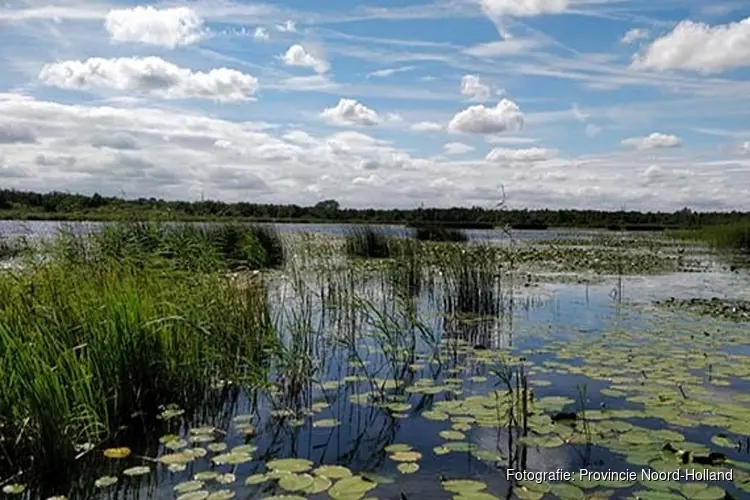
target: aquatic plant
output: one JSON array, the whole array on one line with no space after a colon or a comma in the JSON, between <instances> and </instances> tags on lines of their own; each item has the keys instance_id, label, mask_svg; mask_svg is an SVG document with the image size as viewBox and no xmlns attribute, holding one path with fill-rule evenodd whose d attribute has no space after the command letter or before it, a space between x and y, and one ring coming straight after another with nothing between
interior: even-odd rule
<instances>
[{"instance_id":1,"label":"aquatic plant","mask_svg":"<svg viewBox=\"0 0 750 500\"><path fill-rule=\"evenodd\" d=\"M388 236L374 228L370 226L360 226L347 229L345 240L344 250L346 255L352 258L379 259L392 257L392 237Z\"/></svg>"},{"instance_id":2,"label":"aquatic plant","mask_svg":"<svg viewBox=\"0 0 750 500\"><path fill-rule=\"evenodd\" d=\"M436 225L421 225L416 227L415 236L419 241L432 241L455 242L464 242L468 241L468 236L462 230L451 227Z\"/></svg>"}]
</instances>

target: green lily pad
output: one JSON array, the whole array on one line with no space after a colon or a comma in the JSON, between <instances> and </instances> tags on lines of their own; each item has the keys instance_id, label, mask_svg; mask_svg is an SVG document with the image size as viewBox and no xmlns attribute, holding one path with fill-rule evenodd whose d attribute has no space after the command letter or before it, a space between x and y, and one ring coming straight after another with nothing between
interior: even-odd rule
<instances>
[{"instance_id":1,"label":"green lily pad","mask_svg":"<svg viewBox=\"0 0 750 500\"><path fill-rule=\"evenodd\" d=\"M360 476L354 476L350 477L344 478L334 484L328 491L328 495L334 500L348 500L352 498L361 498L369 491L375 488L377 484L367 480Z\"/></svg>"},{"instance_id":2,"label":"green lily pad","mask_svg":"<svg viewBox=\"0 0 750 500\"><path fill-rule=\"evenodd\" d=\"M210 492L203 490L197 490L199 491L194 491L182 494L177 496L177 500L204 500L208 498Z\"/></svg>"},{"instance_id":3,"label":"green lily pad","mask_svg":"<svg viewBox=\"0 0 750 500\"><path fill-rule=\"evenodd\" d=\"M223 490L218 490L209 494L206 500L229 500L235 497L235 492L231 490L227 489L221 489Z\"/></svg>"},{"instance_id":4,"label":"green lily pad","mask_svg":"<svg viewBox=\"0 0 750 500\"><path fill-rule=\"evenodd\" d=\"M440 484L445 490L458 495L465 495L485 490L487 487L486 483L476 480L460 479L458 480L450 480L444 481Z\"/></svg>"},{"instance_id":5,"label":"green lily pad","mask_svg":"<svg viewBox=\"0 0 750 500\"><path fill-rule=\"evenodd\" d=\"M280 478L278 484L283 490L292 492L303 491L314 484L314 480L313 476L306 474L298 474L289 473Z\"/></svg>"},{"instance_id":6,"label":"green lily pad","mask_svg":"<svg viewBox=\"0 0 750 500\"><path fill-rule=\"evenodd\" d=\"M293 458L289 458L287 459L279 459L270 461L266 464L268 468L276 471L294 473L300 473L309 471L312 467L313 463L310 460Z\"/></svg>"},{"instance_id":7,"label":"green lily pad","mask_svg":"<svg viewBox=\"0 0 750 500\"><path fill-rule=\"evenodd\" d=\"M324 419L322 420L314 421L313 423L313 427L318 428L331 428L336 427L340 425L340 421L339 421L335 419Z\"/></svg>"},{"instance_id":8,"label":"green lily pad","mask_svg":"<svg viewBox=\"0 0 750 500\"><path fill-rule=\"evenodd\" d=\"M313 474L327 478L333 480L346 478L352 476L352 472L347 468L343 466L333 465L323 465L314 470Z\"/></svg>"},{"instance_id":9,"label":"green lily pad","mask_svg":"<svg viewBox=\"0 0 750 500\"><path fill-rule=\"evenodd\" d=\"M419 469L419 464L412 462L406 462L404 463L398 463L397 469L403 474L411 474L417 472Z\"/></svg>"},{"instance_id":10,"label":"green lily pad","mask_svg":"<svg viewBox=\"0 0 750 500\"><path fill-rule=\"evenodd\" d=\"M16 495L21 494L25 491L26 487L22 484L15 483L6 485L2 488L2 493L9 495Z\"/></svg>"},{"instance_id":11,"label":"green lily pad","mask_svg":"<svg viewBox=\"0 0 750 500\"><path fill-rule=\"evenodd\" d=\"M151 471L150 467L146 466L137 466L133 467L123 470L123 474L127 476L140 476L149 474Z\"/></svg>"},{"instance_id":12,"label":"green lily pad","mask_svg":"<svg viewBox=\"0 0 750 500\"><path fill-rule=\"evenodd\" d=\"M185 493L199 490L203 488L205 484L203 481L195 480L187 481L177 484L173 489L175 493Z\"/></svg>"},{"instance_id":13,"label":"green lily pad","mask_svg":"<svg viewBox=\"0 0 750 500\"><path fill-rule=\"evenodd\" d=\"M104 476L97 479L94 484L96 488L105 488L113 485L118 482L118 478L113 476Z\"/></svg>"}]
</instances>

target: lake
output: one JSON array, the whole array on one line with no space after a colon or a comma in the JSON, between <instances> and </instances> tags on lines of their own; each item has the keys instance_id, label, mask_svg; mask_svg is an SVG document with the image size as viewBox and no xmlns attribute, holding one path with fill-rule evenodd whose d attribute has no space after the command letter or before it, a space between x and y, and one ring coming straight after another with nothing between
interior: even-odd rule
<instances>
[{"instance_id":1,"label":"lake","mask_svg":"<svg viewBox=\"0 0 750 500\"><path fill-rule=\"evenodd\" d=\"M63 494L70 498L224 498L333 499L646 498L747 498L750 493L750 428L746 417L750 401L750 320L730 321L659 306L670 298L750 300L749 273L728 271L702 249L678 257L677 245L653 236L627 235L620 245L589 232L514 231L514 240L519 258L491 275L471 274L490 270L479 250L462 250L476 265L465 265L459 247L436 247L438 265L422 268L414 286L398 288L405 268L387 271L385 263L329 261L321 252L295 249L295 268L270 273L265 283L280 336L290 355L279 361L263 388L216 382L215 405L185 419L178 409L165 411L163 427L149 436L123 433L105 448L130 450L123 458L102 458L101 448L83 456L80 477L26 491L25 495L40 498ZM620 274L597 270L602 260L625 259L636 268L648 259L675 263L675 270ZM51 237L61 224L56 222L0 222L0 234ZM331 225L277 225L280 233L316 233L321 240L346 236L346 227ZM510 481L507 470L552 473L561 470L572 474L567 481ZM508 240L500 231L470 231L472 240L490 248ZM594 480L577 474L581 471L636 473L637 479ZM684 472L677 480L647 481L641 472ZM716 480L688 481L685 470L725 474ZM441 260L443 252L457 252L458 261ZM73 224L76 231L85 232L100 226ZM404 228L386 227L385 232L401 236Z\"/></svg>"}]
</instances>

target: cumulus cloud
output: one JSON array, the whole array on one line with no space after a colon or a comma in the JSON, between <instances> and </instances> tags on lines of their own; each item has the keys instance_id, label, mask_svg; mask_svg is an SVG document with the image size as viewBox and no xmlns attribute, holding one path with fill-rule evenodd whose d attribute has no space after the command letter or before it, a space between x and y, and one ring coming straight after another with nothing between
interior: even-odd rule
<instances>
[{"instance_id":1,"label":"cumulus cloud","mask_svg":"<svg viewBox=\"0 0 750 500\"><path fill-rule=\"evenodd\" d=\"M702 23L688 20L680 22L671 32L655 40L640 54L634 55L631 67L635 69L646 69L659 71L678 70L688 70L705 74L716 73L738 68L750 66L750 17L730 24L712 26Z\"/></svg>"},{"instance_id":2,"label":"cumulus cloud","mask_svg":"<svg viewBox=\"0 0 750 500\"><path fill-rule=\"evenodd\" d=\"M335 125L344 126L354 125L359 126L374 126L381 122L380 116L373 110L353 99L341 98L336 106L331 108L327 108L320 114L324 118Z\"/></svg>"},{"instance_id":3,"label":"cumulus cloud","mask_svg":"<svg viewBox=\"0 0 750 500\"><path fill-rule=\"evenodd\" d=\"M34 143L37 139L35 134L29 127L14 123L0 123L0 144L25 143Z\"/></svg>"},{"instance_id":4,"label":"cumulus cloud","mask_svg":"<svg viewBox=\"0 0 750 500\"><path fill-rule=\"evenodd\" d=\"M281 57L285 65L311 68L318 73L326 73L330 68L330 66L324 58L314 54L301 45L296 44L289 47L285 54L284 53Z\"/></svg>"},{"instance_id":5,"label":"cumulus cloud","mask_svg":"<svg viewBox=\"0 0 750 500\"><path fill-rule=\"evenodd\" d=\"M538 162L552 159L557 155L557 151L552 149L533 147L524 149L496 148L492 149L486 156L486 160L492 162Z\"/></svg>"},{"instance_id":6,"label":"cumulus cloud","mask_svg":"<svg viewBox=\"0 0 750 500\"><path fill-rule=\"evenodd\" d=\"M253 33L253 38L256 40L261 41L265 41L269 40L270 37L268 32L265 28L261 27L256 27L256 28Z\"/></svg>"},{"instance_id":7,"label":"cumulus cloud","mask_svg":"<svg viewBox=\"0 0 750 500\"><path fill-rule=\"evenodd\" d=\"M627 31L623 36L620 42L626 44L631 44L637 41L646 39L650 36L650 32L648 30L640 28L635 28Z\"/></svg>"},{"instance_id":8,"label":"cumulus cloud","mask_svg":"<svg viewBox=\"0 0 750 500\"><path fill-rule=\"evenodd\" d=\"M481 80L477 75L467 74L462 77L460 90L462 95L469 97L472 101L484 102L490 99L491 94L491 90L489 86L481 82Z\"/></svg>"},{"instance_id":9,"label":"cumulus cloud","mask_svg":"<svg viewBox=\"0 0 750 500\"><path fill-rule=\"evenodd\" d=\"M96 148L107 148L119 150L134 150L139 149L136 139L130 134L120 132L113 134L103 134L99 133L94 135L91 139L90 144Z\"/></svg>"},{"instance_id":10,"label":"cumulus cloud","mask_svg":"<svg viewBox=\"0 0 750 500\"><path fill-rule=\"evenodd\" d=\"M151 6L139 6L129 9L115 9L110 11L105 18L105 26L112 40L118 42L133 42L173 48L197 43L206 37L208 33L204 26L204 21L193 9L186 7L176 7L161 9L157 9Z\"/></svg>"},{"instance_id":11,"label":"cumulus cloud","mask_svg":"<svg viewBox=\"0 0 750 500\"><path fill-rule=\"evenodd\" d=\"M207 73L191 71L157 57L117 58L113 59L91 58L85 61L66 61L45 65L38 76L45 84L65 89L86 90L99 88L148 94L168 99L199 98L222 102L250 100L258 87L258 80L251 75L227 68L213 69Z\"/></svg>"},{"instance_id":12,"label":"cumulus cloud","mask_svg":"<svg viewBox=\"0 0 750 500\"><path fill-rule=\"evenodd\" d=\"M443 130L443 126L439 123L428 121L423 121L412 124L410 127L411 130L417 132L427 132L425 133L434 132L438 132Z\"/></svg>"},{"instance_id":13,"label":"cumulus cloud","mask_svg":"<svg viewBox=\"0 0 750 500\"><path fill-rule=\"evenodd\" d=\"M443 150L444 154L449 155L459 155L468 153L475 150L474 146L469 145L459 142L450 142L443 145Z\"/></svg>"},{"instance_id":14,"label":"cumulus cloud","mask_svg":"<svg viewBox=\"0 0 750 500\"><path fill-rule=\"evenodd\" d=\"M638 150L665 149L668 148L676 148L682 146L682 141L677 135L665 134L656 132L644 137L634 137L625 139L621 141L621 144L625 146L632 147Z\"/></svg>"},{"instance_id":15,"label":"cumulus cloud","mask_svg":"<svg viewBox=\"0 0 750 500\"><path fill-rule=\"evenodd\" d=\"M505 15L519 17L535 16L545 14L558 14L564 12L569 7L569 0L481 0L482 8L488 15L497 16L501 16Z\"/></svg>"},{"instance_id":16,"label":"cumulus cloud","mask_svg":"<svg viewBox=\"0 0 750 500\"><path fill-rule=\"evenodd\" d=\"M517 104L507 99L502 99L493 109L480 105L471 106L457 113L451 120L448 126L449 131L455 133L481 134L486 135L518 130L522 128L524 123L524 117Z\"/></svg>"}]
</instances>

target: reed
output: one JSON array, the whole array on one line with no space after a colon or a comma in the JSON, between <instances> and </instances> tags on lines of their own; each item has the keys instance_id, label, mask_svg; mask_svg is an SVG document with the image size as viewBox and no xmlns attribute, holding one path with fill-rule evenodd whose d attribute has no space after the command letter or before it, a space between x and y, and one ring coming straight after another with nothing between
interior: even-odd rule
<instances>
[{"instance_id":1,"label":"reed","mask_svg":"<svg viewBox=\"0 0 750 500\"><path fill-rule=\"evenodd\" d=\"M346 255L352 258L377 259L390 258L392 255L392 242L393 238L386 235L369 226L361 226L348 229L345 239L345 251Z\"/></svg>"}]
</instances>

